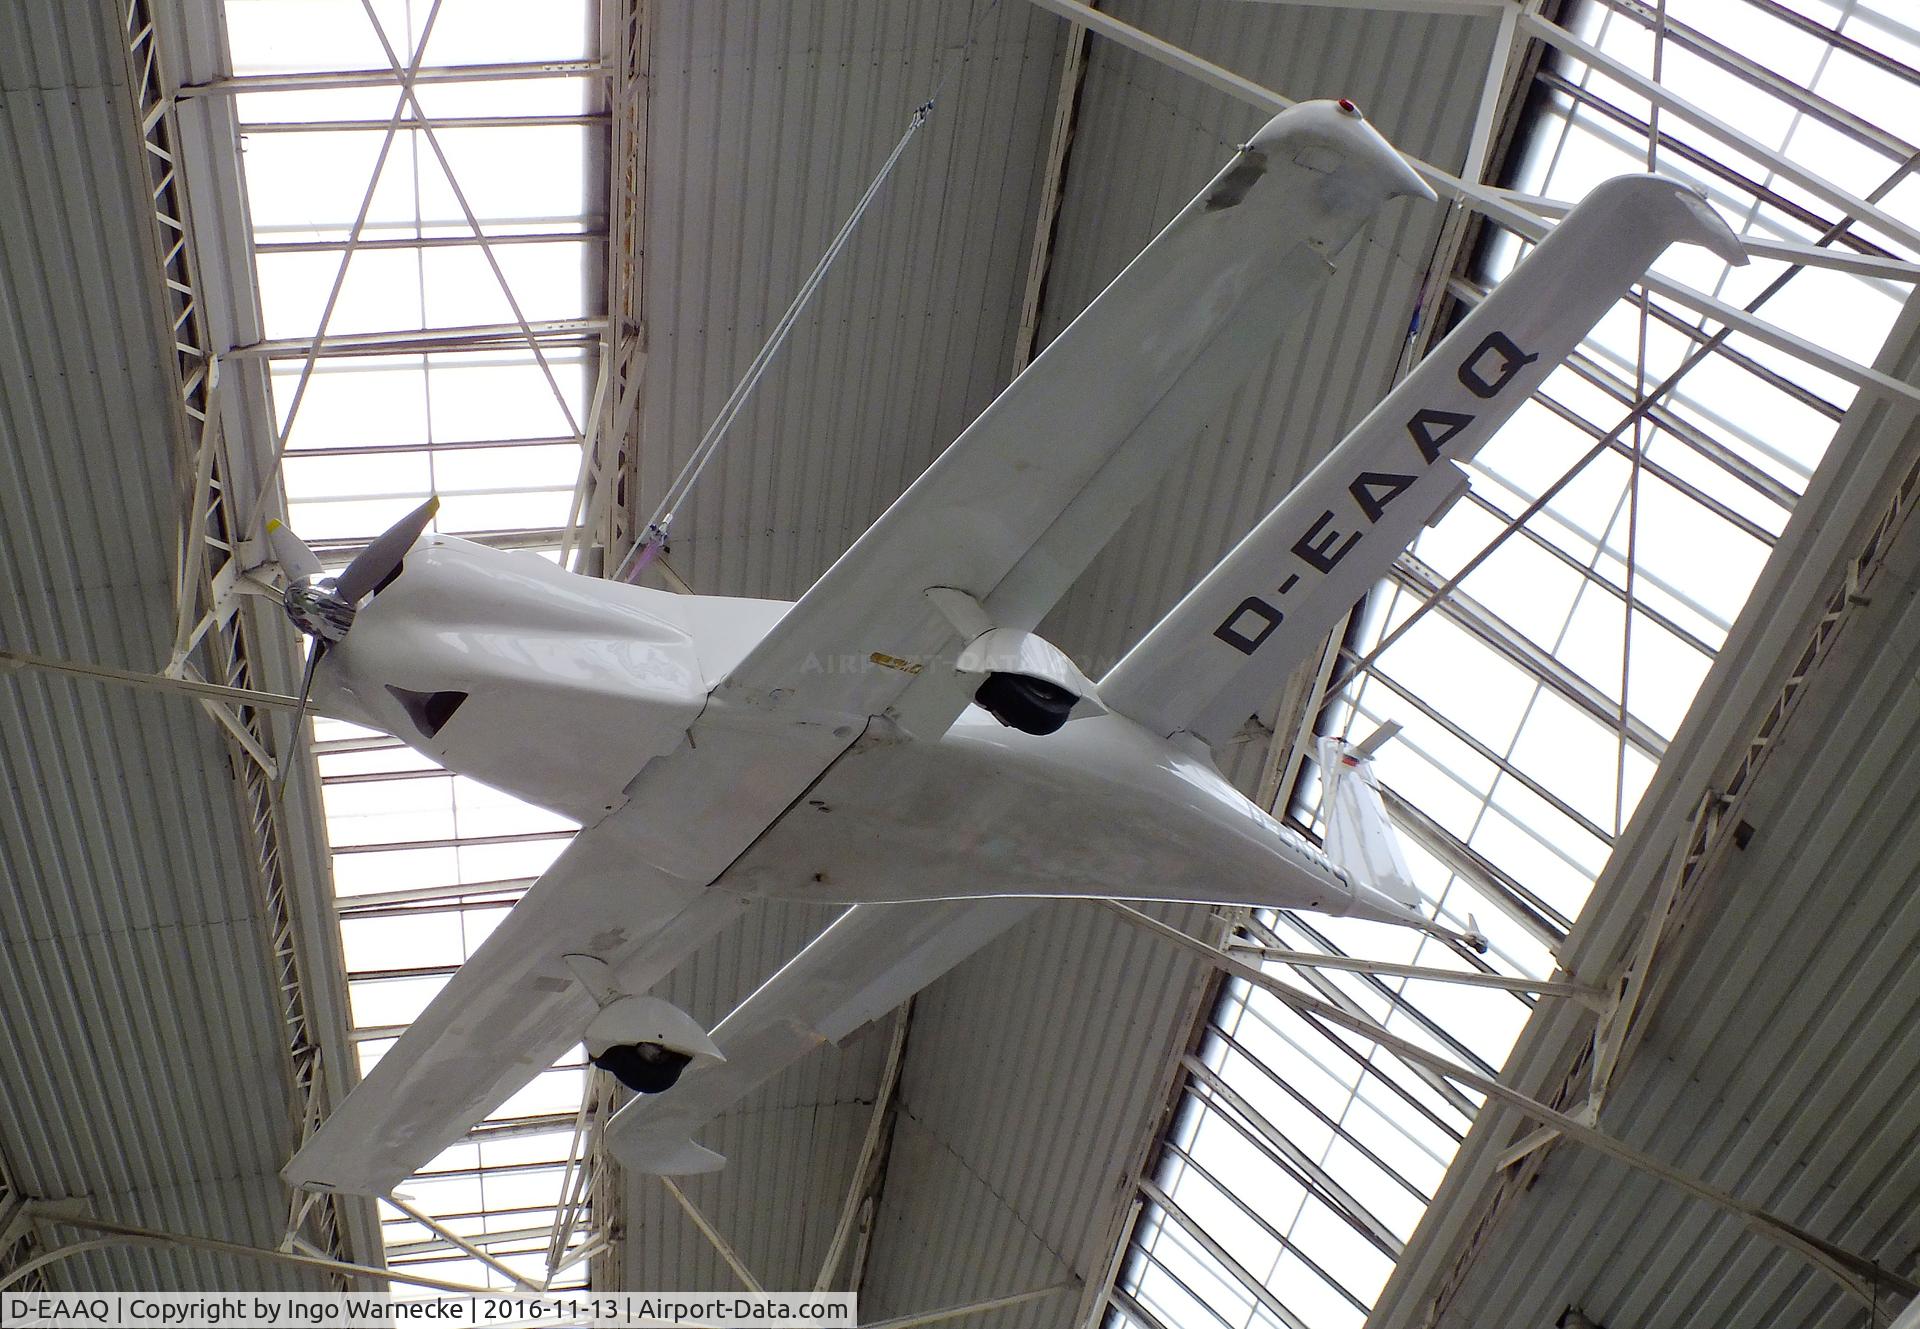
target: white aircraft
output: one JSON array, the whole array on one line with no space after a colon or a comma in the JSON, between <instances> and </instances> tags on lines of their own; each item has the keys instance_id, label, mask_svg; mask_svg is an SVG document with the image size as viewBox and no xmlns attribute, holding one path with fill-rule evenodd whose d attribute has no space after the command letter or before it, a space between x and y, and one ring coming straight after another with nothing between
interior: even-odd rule
<instances>
[{"instance_id":1,"label":"white aircraft","mask_svg":"<svg viewBox=\"0 0 1920 1329\"><path fill-rule=\"evenodd\" d=\"M569 574L544 559L426 533L431 502L364 550L334 582L284 529L274 533L292 617L314 639L309 678L317 711L391 733L445 765L583 822L577 837L284 1170L295 1186L385 1195L575 1044L640 1094L612 1122L611 1147L628 1165L665 1174L710 1169L725 1161L692 1139L700 1125L792 1060L881 1016L1052 896L1223 902L1354 915L1478 944L1423 914L1360 752L1328 749L1332 856L1292 833L1230 786L1210 759L1466 484L1459 462L1472 455L1668 243L1686 239L1743 262L1736 239L1693 191L1653 176L1604 183L1315 470L1096 685L1035 627L1334 269L1332 261L1387 199L1433 194L1349 102L1306 103L1276 116L795 604L671 593ZM796 898L854 906L711 1032L646 991L759 898Z\"/></svg>"}]
</instances>

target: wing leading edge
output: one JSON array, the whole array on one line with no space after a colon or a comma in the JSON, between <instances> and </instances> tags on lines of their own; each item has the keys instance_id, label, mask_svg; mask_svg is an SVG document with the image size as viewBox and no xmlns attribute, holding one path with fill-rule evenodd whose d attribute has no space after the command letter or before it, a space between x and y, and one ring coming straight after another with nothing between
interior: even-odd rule
<instances>
[{"instance_id":1,"label":"wing leading edge","mask_svg":"<svg viewBox=\"0 0 1920 1329\"><path fill-rule=\"evenodd\" d=\"M647 765L628 787L626 804L580 833L295 1155L282 1174L291 1185L385 1195L578 1042L597 1008L596 995L582 985L567 957L586 955L604 962L618 991L642 994L746 907L742 896L711 885L837 753L840 741L824 734L743 732L703 721L694 726L700 741Z\"/></svg>"},{"instance_id":2,"label":"wing leading edge","mask_svg":"<svg viewBox=\"0 0 1920 1329\"><path fill-rule=\"evenodd\" d=\"M1595 188L1524 261L1267 516L1098 683L1101 703L1165 736L1185 731L1216 745L1230 740L1306 656L1319 651L1329 632L1466 482L1461 467L1526 400L1632 283L1672 242L1698 243L1731 262L1746 262L1737 238L1693 190L1673 180L1648 175L1618 177Z\"/></svg>"},{"instance_id":3,"label":"wing leading edge","mask_svg":"<svg viewBox=\"0 0 1920 1329\"><path fill-rule=\"evenodd\" d=\"M1287 320L1322 288L1340 251L1388 198L1432 193L1358 112L1329 102L1304 103L1275 117L1035 361L996 399L834 565L723 683L721 693L745 704L856 718L882 714L918 681L922 692L946 692L927 713L922 736L937 736L966 702L946 669L919 669L927 660L951 658L959 645L954 629L925 596L930 587L958 588L983 603L997 625L1031 630L1116 530L1187 440L1275 344ZM855 668L826 668L826 661L855 661Z\"/></svg>"}]
</instances>

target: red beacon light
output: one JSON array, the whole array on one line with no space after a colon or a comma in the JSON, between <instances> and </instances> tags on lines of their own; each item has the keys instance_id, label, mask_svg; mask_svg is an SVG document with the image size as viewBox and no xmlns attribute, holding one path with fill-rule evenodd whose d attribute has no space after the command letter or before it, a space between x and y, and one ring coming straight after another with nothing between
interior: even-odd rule
<instances>
[{"instance_id":1,"label":"red beacon light","mask_svg":"<svg viewBox=\"0 0 1920 1329\"><path fill-rule=\"evenodd\" d=\"M1340 110L1347 115L1358 117L1362 112L1352 100L1345 98L1340 98L1337 103Z\"/></svg>"}]
</instances>

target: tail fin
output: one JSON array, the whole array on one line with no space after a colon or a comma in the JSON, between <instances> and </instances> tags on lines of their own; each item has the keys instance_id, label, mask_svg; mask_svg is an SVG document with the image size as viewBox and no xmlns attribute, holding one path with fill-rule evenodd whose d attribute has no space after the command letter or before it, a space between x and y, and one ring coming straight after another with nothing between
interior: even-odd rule
<instances>
[{"instance_id":1,"label":"tail fin","mask_svg":"<svg viewBox=\"0 0 1920 1329\"><path fill-rule=\"evenodd\" d=\"M1339 738L1321 738L1317 744L1323 791L1323 816L1326 826L1325 852L1346 873L1396 902L1412 908L1423 903L1400 849L1398 835L1388 820L1372 769L1372 755L1400 729L1390 722L1357 747Z\"/></svg>"}]
</instances>

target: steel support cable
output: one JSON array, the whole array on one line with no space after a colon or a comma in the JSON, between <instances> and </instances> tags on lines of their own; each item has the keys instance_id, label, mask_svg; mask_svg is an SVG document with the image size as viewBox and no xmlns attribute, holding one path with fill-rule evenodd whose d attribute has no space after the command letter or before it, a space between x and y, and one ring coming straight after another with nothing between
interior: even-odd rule
<instances>
[{"instance_id":1,"label":"steel support cable","mask_svg":"<svg viewBox=\"0 0 1920 1329\"><path fill-rule=\"evenodd\" d=\"M993 0L974 18L957 58L952 61L927 99L914 109L905 130L725 402L662 497L641 536L619 565L614 580L629 581L654 560L664 545L674 516L719 450L730 429L859 224L888 181L908 147L970 51L983 21L997 6L999 0Z\"/></svg>"}]
</instances>

